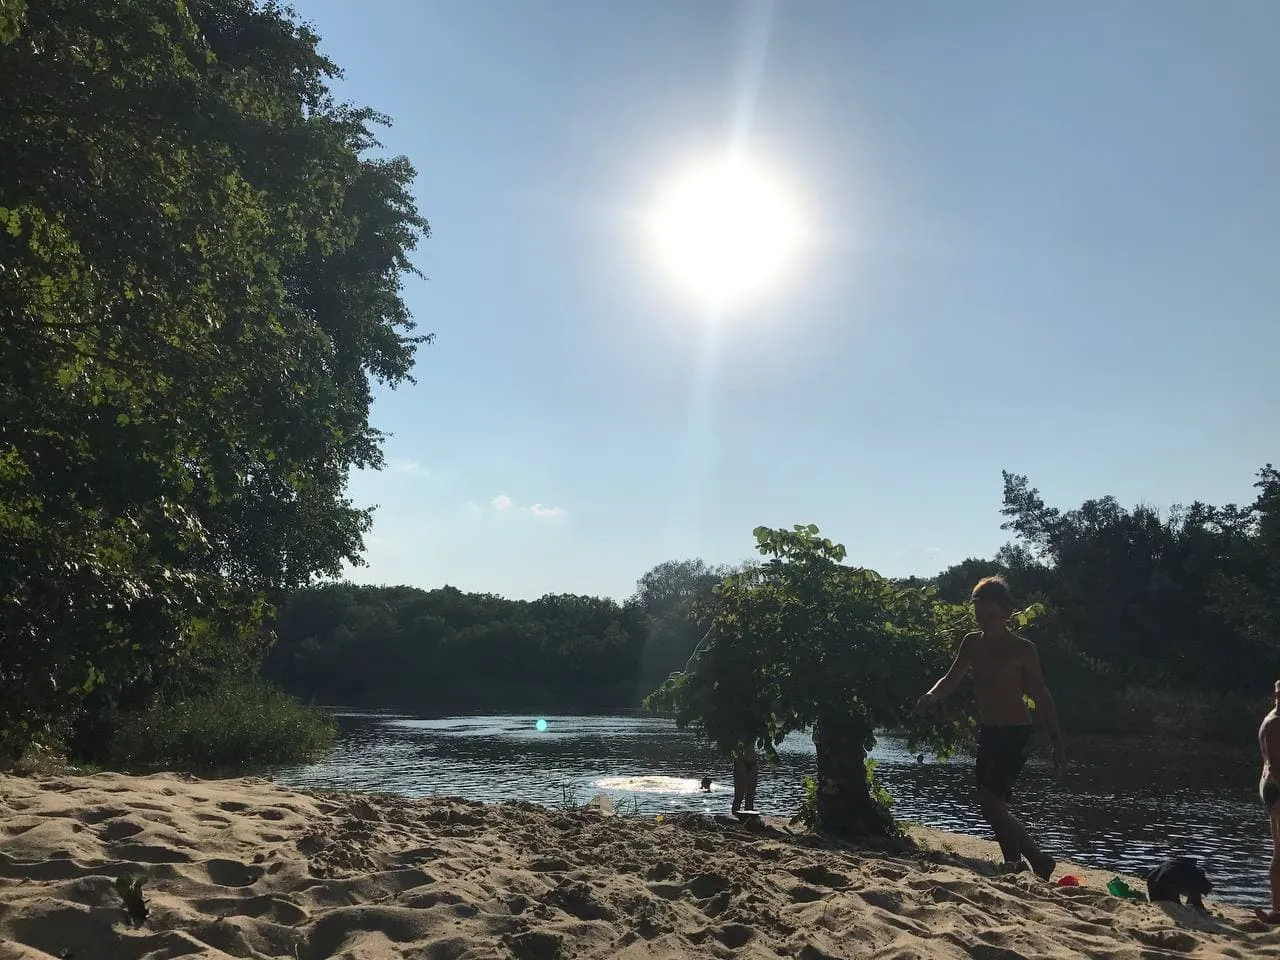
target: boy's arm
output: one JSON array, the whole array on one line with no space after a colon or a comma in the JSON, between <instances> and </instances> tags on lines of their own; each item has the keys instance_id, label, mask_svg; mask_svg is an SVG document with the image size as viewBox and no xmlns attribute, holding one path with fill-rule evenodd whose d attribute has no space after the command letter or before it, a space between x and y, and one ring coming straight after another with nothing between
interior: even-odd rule
<instances>
[{"instance_id":1,"label":"boy's arm","mask_svg":"<svg viewBox=\"0 0 1280 960\"><path fill-rule=\"evenodd\" d=\"M917 712L953 694L972 667L972 648L974 634L969 634L962 640L955 659L946 674L934 684L932 688L921 697L916 706Z\"/></svg>"},{"instance_id":2,"label":"boy's arm","mask_svg":"<svg viewBox=\"0 0 1280 960\"><path fill-rule=\"evenodd\" d=\"M1023 692L1032 698L1036 705L1035 716L1049 734L1055 756L1061 755L1062 751L1061 735L1055 702L1045 682L1037 651L1033 643L1028 642L1023 665Z\"/></svg>"}]
</instances>

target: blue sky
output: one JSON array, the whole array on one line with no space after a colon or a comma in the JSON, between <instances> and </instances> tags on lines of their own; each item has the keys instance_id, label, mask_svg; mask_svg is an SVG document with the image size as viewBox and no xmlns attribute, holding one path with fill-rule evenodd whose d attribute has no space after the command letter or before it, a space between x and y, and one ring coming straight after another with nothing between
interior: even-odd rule
<instances>
[{"instance_id":1,"label":"blue sky","mask_svg":"<svg viewBox=\"0 0 1280 960\"><path fill-rule=\"evenodd\" d=\"M1277 454L1280 269L1280 2L879 3L722 0L302 0L295 5L346 73L338 95L394 117L383 143L417 165L419 205L434 229L416 257L428 280L408 282L405 295L422 329L438 337L418 354L417 385L378 395L373 418L390 433L387 471L352 477L353 498L380 506L358 581L456 587L522 597L565 591L625 597L648 566L672 557L734 562L752 554L752 527L813 522L849 547L851 561L891 574L926 573L1000 547L1001 468L1028 474L1050 502L1068 507L1109 492L1125 502L1249 501L1254 471ZM639 222L658 187L692 158L736 143L783 174L807 210L814 240L788 281L714 319L658 271Z\"/></svg>"}]
</instances>

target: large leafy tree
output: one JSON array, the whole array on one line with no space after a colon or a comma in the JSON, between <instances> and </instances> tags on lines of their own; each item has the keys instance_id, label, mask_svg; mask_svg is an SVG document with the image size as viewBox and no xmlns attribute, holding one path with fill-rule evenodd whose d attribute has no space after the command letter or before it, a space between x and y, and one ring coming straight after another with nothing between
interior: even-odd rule
<instances>
[{"instance_id":1,"label":"large leafy tree","mask_svg":"<svg viewBox=\"0 0 1280 960\"><path fill-rule=\"evenodd\" d=\"M913 703L947 665L970 620L964 607L937 602L932 589L903 589L871 570L844 565L846 551L810 525L784 529L756 528L755 537L765 563L724 579L714 605L712 635L690 672L669 681L649 702L675 708L678 722L697 726L726 753L735 754L752 745L772 756L777 743L791 731L811 729L817 749L816 814L821 829L841 835L883 834L894 829L887 810L876 798L867 760L878 728L905 729L913 742L927 742L942 753L952 749L970 728L967 716L922 720L912 717Z\"/></svg>"},{"instance_id":2,"label":"large leafy tree","mask_svg":"<svg viewBox=\"0 0 1280 960\"><path fill-rule=\"evenodd\" d=\"M1166 678L1198 687L1236 688L1275 662L1274 633L1268 622L1268 607L1280 593L1266 563L1269 523L1274 527L1280 484L1269 467L1260 474L1260 497L1251 509L1198 503L1172 509L1163 517L1148 505L1123 508L1113 496L1089 500L1069 511L1049 507L1024 476L1004 473L1004 526L1019 538L1000 557L1024 591L1040 594L1055 608L1063 639L1092 657L1128 668L1145 683Z\"/></svg>"},{"instance_id":3,"label":"large leafy tree","mask_svg":"<svg viewBox=\"0 0 1280 960\"><path fill-rule=\"evenodd\" d=\"M642 695L655 689L672 673L685 665L708 628L698 612L705 609L715 587L730 571L725 567L710 567L700 559L663 562L650 569L638 579L634 600L644 611L648 627L648 635L642 653L636 694Z\"/></svg>"},{"instance_id":4,"label":"large leafy tree","mask_svg":"<svg viewBox=\"0 0 1280 960\"><path fill-rule=\"evenodd\" d=\"M0 726L11 733L76 706L90 689L109 700L144 693L160 680L256 666L267 636L260 626L275 596L358 560L371 515L345 496L349 470L381 465L380 434L370 424L371 378L393 385L408 379L417 342L400 290L412 247L427 230L409 191L414 172L406 160L373 157L375 113L337 103L326 86L339 70L318 51L318 37L275 4L238 0L49 0L26 8L7 2L0 27L17 38L0 48L0 530L0 625L6 649L0 672Z\"/></svg>"}]
</instances>

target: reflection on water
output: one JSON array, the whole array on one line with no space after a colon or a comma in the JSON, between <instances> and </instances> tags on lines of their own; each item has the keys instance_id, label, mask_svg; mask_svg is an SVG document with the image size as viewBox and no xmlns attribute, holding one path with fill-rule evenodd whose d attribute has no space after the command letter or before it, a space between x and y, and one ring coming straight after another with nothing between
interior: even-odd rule
<instances>
[{"instance_id":1,"label":"reflection on water","mask_svg":"<svg viewBox=\"0 0 1280 960\"><path fill-rule=\"evenodd\" d=\"M382 791L407 796L451 795L486 801L520 799L554 806L602 792L645 814L678 811L726 812L731 794L731 769L712 749L664 719L607 717L548 717L541 732L534 717L507 716L425 719L369 714L340 714L340 737L329 758L318 764L276 770L276 780L292 786ZM1015 798L1017 811L1054 854L1099 868L1131 871L1178 852L1200 858L1215 885L1215 897L1234 902L1260 902L1264 896L1271 840L1256 792L1257 764L1252 750L1159 741L1097 738L1072 743L1072 774L1065 786L1054 781L1044 755L1032 758ZM964 758L920 764L900 740L885 736L875 750L879 775L896 801L895 816L958 832L989 836L972 802L972 764ZM790 815L799 807L803 777L813 772L814 754L811 739L795 734L781 744L779 767L762 766L756 807L769 815ZM702 776L713 777L712 793L699 790Z\"/></svg>"}]
</instances>

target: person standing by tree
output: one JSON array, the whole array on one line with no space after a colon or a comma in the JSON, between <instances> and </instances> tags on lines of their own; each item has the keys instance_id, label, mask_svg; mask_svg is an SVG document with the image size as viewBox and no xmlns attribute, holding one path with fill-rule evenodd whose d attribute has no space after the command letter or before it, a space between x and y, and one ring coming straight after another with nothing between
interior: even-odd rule
<instances>
[{"instance_id":1,"label":"person standing by tree","mask_svg":"<svg viewBox=\"0 0 1280 960\"><path fill-rule=\"evenodd\" d=\"M1267 809L1273 843L1273 851L1269 874L1271 901L1271 910L1258 909L1257 914L1258 918L1270 924L1280 923L1280 680L1276 681L1274 689L1275 701L1273 708L1265 717L1260 728L1258 737L1263 763L1262 775L1259 788L1262 801Z\"/></svg>"},{"instance_id":2,"label":"person standing by tree","mask_svg":"<svg viewBox=\"0 0 1280 960\"><path fill-rule=\"evenodd\" d=\"M738 814L742 810L755 811L755 798L759 776L759 758L754 743L750 743L736 750L733 759L733 777L734 791L731 809L733 814Z\"/></svg>"},{"instance_id":3,"label":"person standing by tree","mask_svg":"<svg viewBox=\"0 0 1280 960\"><path fill-rule=\"evenodd\" d=\"M998 576L981 579L971 593L979 631L965 636L950 670L917 702L916 712L922 712L955 692L966 675L972 673L981 728L976 763L977 796L982 813L995 832L1007 869L1022 870L1024 857L1038 876L1048 881L1057 863L1041 850L1009 809L1012 789L1023 768L1034 729L1025 696L1034 700L1036 717L1047 728L1053 748L1053 762L1059 774L1065 772L1066 762L1054 701L1045 684L1035 644L1010 632L1008 622L1015 607L1008 584Z\"/></svg>"}]
</instances>

